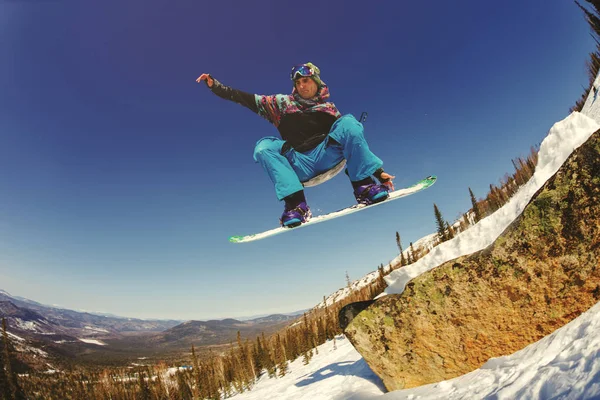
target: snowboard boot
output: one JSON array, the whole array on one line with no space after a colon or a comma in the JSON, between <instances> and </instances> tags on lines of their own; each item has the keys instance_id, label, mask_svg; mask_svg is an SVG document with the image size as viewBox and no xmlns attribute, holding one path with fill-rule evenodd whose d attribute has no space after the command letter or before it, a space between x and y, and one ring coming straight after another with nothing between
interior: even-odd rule
<instances>
[{"instance_id":1,"label":"snowboard boot","mask_svg":"<svg viewBox=\"0 0 600 400\"><path fill-rule=\"evenodd\" d=\"M284 198L285 204L284 211L280 219L280 223L282 227L294 228L307 221L312 215L309 207L307 206L304 191L301 190L290 195Z\"/></svg>"},{"instance_id":2,"label":"snowboard boot","mask_svg":"<svg viewBox=\"0 0 600 400\"><path fill-rule=\"evenodd\" d=\"M282 215L280 219L280 223L282 227L291 228L296 227L309 220L312 216L310 209L304 200L293 208L288 209L287 204Z\"/></svg>"},{"instance_id":3,"label":"snowboard boot","mask_svg":"<svg viewBox=\"0 0 600 400\"><path fill-rule=\"evenodd\" d=\"M356 199L359 204L369 205L381 202L385 200L389 197L389 191L386 186L373 183L369 183L371 184L367 184L355 187L354 194Z\"/></svg>"}]
</instances>

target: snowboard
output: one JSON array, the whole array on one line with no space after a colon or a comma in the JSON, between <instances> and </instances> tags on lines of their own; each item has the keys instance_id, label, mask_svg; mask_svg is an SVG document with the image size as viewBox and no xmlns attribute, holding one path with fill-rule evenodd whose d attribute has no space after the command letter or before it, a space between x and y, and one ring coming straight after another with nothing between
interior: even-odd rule
<instances>
[{"instance_id":1,"label":"snowboard","mask_svg":"<svg viewBox=\"0 0 600 400\"><path fill-rule=\"evenodd\" d=\"M233 243L244 243L264 239L276 235L296 230L322 222L348 215L357 212L380 205L389 203L400 198L419 192L432 186L437 180L436 176L430 176L409 187L398 189L389 193L389 198L384 201L370 205L358 204L336 211L322 215L314 216L306 222L295 228L289 228L279 227L259 233L233 236L229 237L229 241Z\"/></svg>"}]
</instances>

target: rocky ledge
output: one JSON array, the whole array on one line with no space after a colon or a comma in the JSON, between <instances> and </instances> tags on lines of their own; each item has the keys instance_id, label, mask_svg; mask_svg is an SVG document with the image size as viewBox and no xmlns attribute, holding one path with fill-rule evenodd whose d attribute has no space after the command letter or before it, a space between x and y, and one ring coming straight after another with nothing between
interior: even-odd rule
<instances>
[{"instance_id":1,"label":"rocky ledge","mask_svg":"<svg viewBox=\"0 0 600 400\"><path fill-rule=\"evenodd\" d=\"M538 340L571 321L600 300L600 130L591 136L586 143L573 152L557 173L534 195L524 211L492 245L482 251L447 262L409 282L402 294L386 296L372 303L351 320L345 330L347 336L375 373L379 375L389 391L442 381L464 374L478 368L491 358L511 354Z\"/></svg>"}]
</instances>

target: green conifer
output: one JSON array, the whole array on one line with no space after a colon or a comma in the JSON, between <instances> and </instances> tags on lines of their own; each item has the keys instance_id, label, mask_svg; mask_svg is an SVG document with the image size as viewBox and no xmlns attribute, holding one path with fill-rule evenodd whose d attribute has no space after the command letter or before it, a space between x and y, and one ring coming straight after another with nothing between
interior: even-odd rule
<instances>
[{"instance_id":1,"label":"green conifer","mask_svg":"<svg viewBox=\"0 0 600 400\"><path fill-rule=\"evenodd\" d=\"M256 377L260 377L261 374L264 367L264 348L259 336L257 336L253 355L254 361L254 366L255 370L254 372Z\"/></svg>"},{"instance_id":2,"label":"green conifer","mask_svg":"<svg viewBox=\"0 0 600 400\"><path fill-rule=\"evenodd\" d=\"M407 265L407 261L404 255L403 248L402 250L401 238L398 232L396 232L396 241L400 254L400 265L403 266Z\"/></svg>"},{"instance_id":3,"label":"green conifer","mask_svg":"<svg viewBox=\"0 0 600 400\"><path fill-rule=\"evenodd\" d=\"M277 368L279 372L278 375L280 377L284 377L289 370L288 360L287 359L284 345L279 334L278 333L276 337L275 350L275 360L277 364Z\"/></svg>"},{"instance_id":4,"label":"green conifer","mask_svg":"<svg viewBox=\"0 0 600 400\"><path fill-rule=\"evenodd\" d=\"M476 223L481 220L482 216L476 199L470 187L469 186L469 190L472 207L474 215L474 219L475 223Z\"/></svg>"},{"instance_id":5,"label":"green conifer","mask_svg":"<svg viewBox=\"0 0 600 400\"><path fill-rule=\"evenodd\" d=\"M434 202L434 211L436 222L438 236L441 242L444 242L448 240L448 236L446 232L446 223L442 216L442 215L438 208L436 204Z\"/></svg>"}]
</instances>

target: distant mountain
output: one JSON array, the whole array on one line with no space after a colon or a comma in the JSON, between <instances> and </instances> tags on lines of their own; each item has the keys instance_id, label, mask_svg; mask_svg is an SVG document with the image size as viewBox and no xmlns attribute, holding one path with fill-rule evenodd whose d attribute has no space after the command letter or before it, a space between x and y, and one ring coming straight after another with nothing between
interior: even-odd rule
<instances>
[{"instance_id":1,"label":"distant mountain","mask_svg":"<svg viewBox=\"0 0 600 400\"><path fill-rule=\"evenodd\" d=\"M256 323L262 323L285 322L290 321L296 319L304 313L302 312L291 314L275 314L263 317L255 318L249 321Z\"/></svg>"},{"instance_id":2,"label":"distant mountain","mask_svg":"<svg viewBox=\"0 0 600 400\"><path fill-rule=\"evenodd\" d=\"M197 347L202 346L224 344L231 343L236 341L238 331L244 340L248 339L253 340L262 333L269 334L274 332L284 327L292 321L298 318L298 316L274 315L247 321L241 321L233 319L202 321L189 321L152 336L151 342L159 346L166 347L178 347L189 348L192 344Z\"/></svg>"},{"instance_id":3,"label":"distant mountain","mask_svg":"<svg viewBox=\"0 0 600 400\"><path fill-rule=\"evenodd\" d=\"M50 321L37 312L24 308L20 308L10 301L2 300L0 303L0 317L7 319L8 326L20 331L27 331L42 334L57 333L61 328L55 323Z\"/></svg>"},{"instance_id":4,"label":"distant mountain","mask_svg":"<svg viewBox=\"0 0 600 400\"><path fill-rule=\"evenodd\" d=\"M139 357L154 356L161 359L165 356L189 352L191 345L197 347L228 344L236 341L239 332L244 340L248 339L252 340L262 333L269 335L296 320L301 313L289 315L275 314L244 321L233 319L202 321L151 320L105 316L52 307L12 295L0 289L0 318L5 318L11 338L20 344L24 353L37 354L43 356L32 363L32 357L24 361L29 365L52 364L58 359L80 360L87 362L120 363L131 362Z\"/></svg>"},{"instance_id":5,"label":"distant mountain","mask_svg":"<svg viewBox=\"0 0 600 400\"><path fill-rule=\"evenodd\" d=\"M0 290L0 301L8 301L20 308L34 311L44 316L47 320L65 328L70 328L83 330L83 335L88 336L92 331L117 334L129 332L159 332L168 329L181 323L183 321L175 320L147 320L119 317L112 317L99 315L86 312L81 312L44 305L31 300L12 296L5 291Z\"/></svg>"},{"instance_id":6,"label":"distant mountain","mask_svg":"<svg viewBox=\"0 0 600 400\"><path fill-rule=\"evenodd\" d=\"M41 368L45 365L53 365L67 359L75 360L83 356L91 358L92 363L95 359L116 361L131 357L126 346L113 348L106 343L111 342L118 345L120 341L127 341L134 336L140 343L144 343L142 338L168 329L181 323L183 321L169 320L146 320L118 317L109 317L48 306L28 299L14 296L0 289L0 318L6 318L9 335L19 349L19 358L22 363L34 368ZM138 346L138 351L145 350L147 346Z\"/></svg>"},{"instance_id":7,"label":"distant mountain","mask_svg":"<svg viewBox=\"0 0 600 400\"><path fill-rule=\"evenodd\" d=\"M280 316L289 317L296 317L304 314L305 313L310 311L312 309L303 309L305 310L301 310L293 312L288 313L272 314L262 314L250 316L241 317L237 317L235 318L241 321L256 320L262 318L268 318Z\"/></svg>"}]
</instances>

